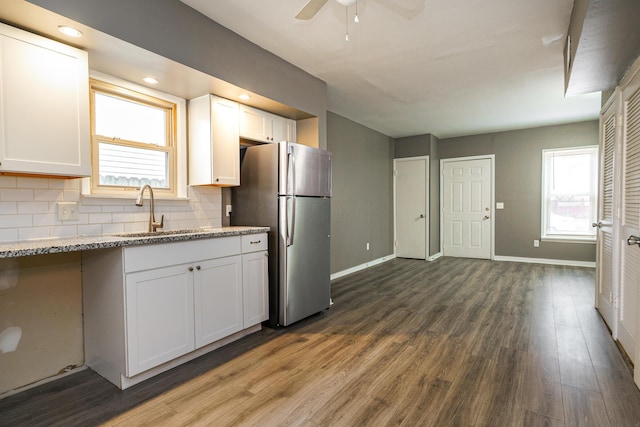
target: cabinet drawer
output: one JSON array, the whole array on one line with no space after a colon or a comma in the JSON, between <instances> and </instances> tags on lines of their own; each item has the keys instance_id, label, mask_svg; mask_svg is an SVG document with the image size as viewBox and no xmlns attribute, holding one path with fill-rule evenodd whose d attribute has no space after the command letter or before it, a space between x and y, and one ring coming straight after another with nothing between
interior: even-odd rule
<instances>
[{"instance_id":1,"label":"cabinet drawer","mask_svg":"<svg viewBox=\"0 0 640 427\"><path fill-rule=\"evenodd\" d=\"M176 242L154 244L124 248L124 269L126 273L173 265L189 263L200 260L217 258L241 254L241 240L239 236L231 236L233 237L216 238Z\"/></svg>"},{"instance_id":2,"label":"cabinet drawer","mask_svg":"<svg viewBox=\"0 0 640 427\"><path fill-rule=\"evenodd\" d=\"M266 233L257 234L247 235L242 236L242 253L247 253L259 251L263 251L268 249L268 242Z\"/></svg>"}]
</instances>

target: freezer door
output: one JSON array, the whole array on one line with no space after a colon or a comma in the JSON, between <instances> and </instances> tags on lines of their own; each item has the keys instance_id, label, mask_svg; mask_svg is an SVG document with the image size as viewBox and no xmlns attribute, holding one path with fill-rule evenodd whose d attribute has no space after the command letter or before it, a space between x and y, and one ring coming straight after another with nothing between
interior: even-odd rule
<instances>
[{"instance_id":1,"label":"freezer door","mask_svg":"<svg viewBox=\"0 0 640 427\"><path fill-rule=\"evenodd\" d=\"M294 143L286 142L279 143L280 151L280 187L279 191L280 195L289 195L319 197L331 197L331 154L327 151Z\"/></svg>"},{"instance_id":2,"label":"freezer door","mask_svg":"<svg viewBox=\"0 0 640 427\"><path fill-rule=\"evenodd\" d=\"M281 216L279 243L280 248L279 283L280 290L279 313L279 322L283 327L330 307L330 212L331 198L320 198L280 196L280 211L288 214Z\"/></svg>"}]
</instances>

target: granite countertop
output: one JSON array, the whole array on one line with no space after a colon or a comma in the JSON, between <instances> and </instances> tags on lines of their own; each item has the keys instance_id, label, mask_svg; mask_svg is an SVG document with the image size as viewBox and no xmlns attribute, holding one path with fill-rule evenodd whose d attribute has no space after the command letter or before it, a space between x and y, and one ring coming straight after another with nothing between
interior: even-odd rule
<instances>
[{"instance_id":1,"label":"granite countertop","mask_svg":"<svg viewBox=\"0 0 640 427\"><path fill-rule=\"evenodd\" d=\"M127 246L211 238L236 236L269 232L270 228L265 227L232 226L234 227L207 227L199 229L167 230L161 230L152 236L147 233L121 233L108 235L86 236L81 236L69 238L57 238L7 243L0 243L0 258L7 258L68 252Z\"/></svg>"}]
</instances>

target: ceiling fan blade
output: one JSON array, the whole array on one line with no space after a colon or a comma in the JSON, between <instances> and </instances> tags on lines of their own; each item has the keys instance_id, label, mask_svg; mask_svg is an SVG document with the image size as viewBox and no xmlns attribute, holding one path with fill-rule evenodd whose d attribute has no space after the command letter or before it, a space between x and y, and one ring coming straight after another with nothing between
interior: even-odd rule
<instances>
[{"instance_id":1,"label":"ceiling fan blade","mask_svg":"<svg viewBox=\"0 0 640 427\"><path fill-rule=\"evenodd\" d=\"M301 9L295 17L295 19L302 20L307 20L312 19L325 4L326 4L328 0L309 0L307 4Z\"/></svg>"}]
</instances>

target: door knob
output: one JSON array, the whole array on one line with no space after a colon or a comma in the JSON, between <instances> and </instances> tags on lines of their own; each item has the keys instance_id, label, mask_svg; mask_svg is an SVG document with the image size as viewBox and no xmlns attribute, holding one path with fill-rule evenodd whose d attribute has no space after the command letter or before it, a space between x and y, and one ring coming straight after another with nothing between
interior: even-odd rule
<instances>
[{"instance_id":1,"label":"door knob","mask_svg":"<svg viewBox=\"0 0 640 427\"><path fill-rule=\"evenodd\" d=\"M425 218L425 215L424 214L420 214L419 218Z\"/></svg>"},{"instance_id":2,"label":"door knob","mask_svg":"<svg viewBox=\"0 0 640 427\"><path fill-rule=\"evenodd\" d=\"M627 240L627 244L631 246L636 244L640 246L640 237L632 235L631 234Z\"/></svg>"},{"instance_id":3,"label":"door knob","mask_svg":"<svg viewBox=\"0 0 640 427\"><path fill-rule=\"evenodd\" d=\"M491 218L487 215L486 214L483 218L483 220L487 220Z\"/></svg>"},{"instance_id":4,"label":"door knob","mask_svg":"<svg viewBox=\"0 0 640 427\"><path fill-rule=\"evenodd\" d=\"M592 223L592 227L600 229L602 227L602 223L603 222L599 221L596 223Z\"/></svg>"}]
</instances>

